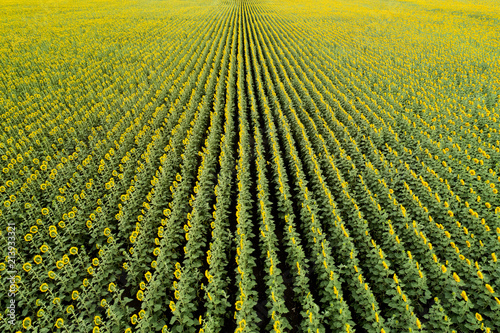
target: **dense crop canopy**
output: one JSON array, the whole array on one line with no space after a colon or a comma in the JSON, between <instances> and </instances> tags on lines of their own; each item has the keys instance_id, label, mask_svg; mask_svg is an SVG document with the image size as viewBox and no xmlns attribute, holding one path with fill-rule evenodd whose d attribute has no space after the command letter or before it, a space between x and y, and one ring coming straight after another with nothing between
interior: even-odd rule
<instances>
[{"instance_id":1,"label":"dense crop canopy","mask_svg":"<svg viewBox=\"0 0 500 333\"><path fill-rule=\"evenodd\" d=\"M299 0L225 0L69 1L7 0L0 3L0 249L0 332L319 332L500 332L500 128L499 124L500 54L500 8L495 1Z\"/></svg>"}]
</instances>

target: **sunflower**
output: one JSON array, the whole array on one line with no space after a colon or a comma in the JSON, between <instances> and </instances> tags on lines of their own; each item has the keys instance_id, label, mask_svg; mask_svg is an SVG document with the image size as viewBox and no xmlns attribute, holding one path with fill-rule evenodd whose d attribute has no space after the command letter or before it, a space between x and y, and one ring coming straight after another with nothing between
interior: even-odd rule
<instances>
[{"instance_id":1,"label":"sunflower","mask_svg":"<svg viewBox=\"0 0 500 333\"><path fill-rule=\"evenodd\" d=\"M58 318L55 324L56 327L60 329L61 328L64 326L64 320L62 318Z\"/></svg>"},{"instance_id":2,"label":"sunflower","mask_svg":"<svg viewBox=\"0 0 500 333\"><path fill-rule=\"evenodd\" d=\"M31 318L29 317L27 317L23 319L22 324L22 325L24 329L28 329L31 325Z\"/></svg>"},{"instance_id":3,"label":"sunflower","mask_svg":"<svg viewBox=\"0 0 500 333\"><path fill-rule=\"evenodd\" d=\"M43 283L39 286L41 287L39 288L41 292L47 292L49 288L48 287L47 283Z\"/></svg>"},{"instance_id":4,"label":"sunflower","mask_svg":"<svg viewBox=\"0 0 500 333\"><path fill-rule=\"evenodd\" d=\"M33 260L37 265L42 263L42 257L39 255L35 255L37 256L34 256Z\"/></svg>"},{"instance_id":5,"label":"sunflower","mask_svg":"<svg viewBox=\"0 0 500 333\"><path fill-rule=\"evenodd\" d=\"M23 266L23 270L26 272L29 272L30 271L32 267L30 263L25 263Z\"/></svg>"}]
</instances>

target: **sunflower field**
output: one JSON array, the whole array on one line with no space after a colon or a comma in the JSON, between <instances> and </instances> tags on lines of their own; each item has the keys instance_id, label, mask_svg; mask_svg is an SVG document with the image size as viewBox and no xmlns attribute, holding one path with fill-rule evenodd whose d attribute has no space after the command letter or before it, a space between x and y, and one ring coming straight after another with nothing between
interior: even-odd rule
<instances>
[{"instance_id":1,"label":"sunflower field","mask_svg":"<svg viewBox=\"0 0 500 333\"><path fill-rule=\"evenodd\" d=\"M212 333L223 332L374 332L500 332L500 31L500 4L494 0L86 0L5 0L0 3L0 325L0 332Z\"/></svg>"}]
</instances>

